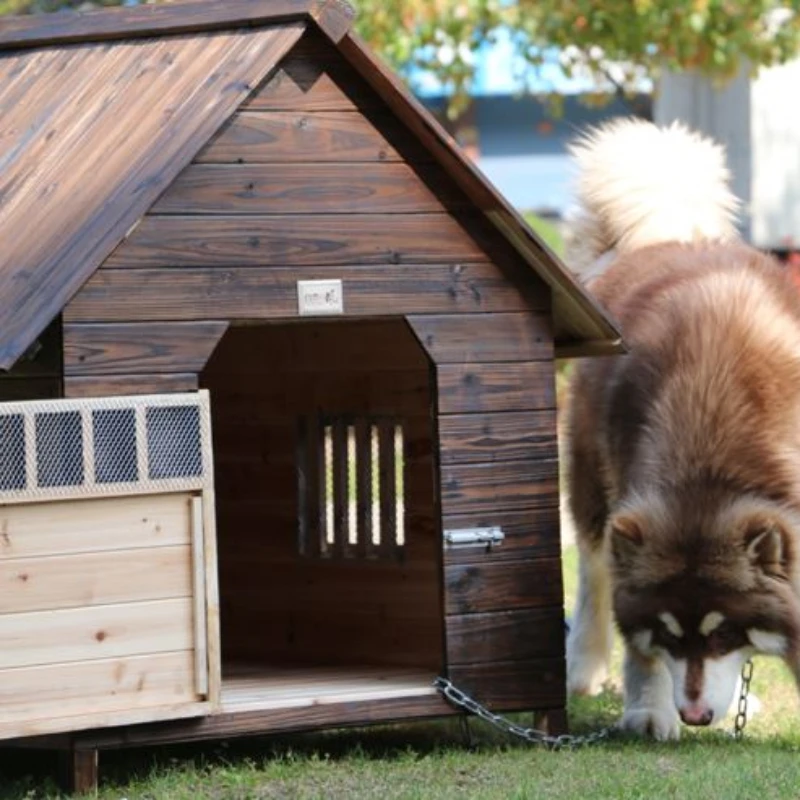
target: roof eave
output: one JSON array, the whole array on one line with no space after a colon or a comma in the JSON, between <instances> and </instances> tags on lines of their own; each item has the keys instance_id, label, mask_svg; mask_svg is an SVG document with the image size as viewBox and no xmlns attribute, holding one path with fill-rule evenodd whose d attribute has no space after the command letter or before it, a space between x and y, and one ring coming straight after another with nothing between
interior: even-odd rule
<instances>
[{"instance_id":1,"label":"roof eave","mask_svg":"<svg viewBox=\"0 0 800 800\"><path fill-rule=\"evenodd\" d=\"M517 252L552 290L557 345L576 355L579 343L585 343L592 352L597 352L602 341L604 350L624 352L619 328L592 296L561 264L560 260L536 235L520 215L466 156L430 112L366 46L356 34L350 32L338 42L338 49L394 110L489 220L513 246Z\"/></svg>"},{"instance_id":2,"label":"roof eave","mask_svg":"<svg viewBox=\"0 0 800 800\"><path fill-rule=\"evenodd\" d=\"M145 5L9 17L0 20L0 51L25 49L45 46L139 38L157 35L181 34L244 27L264 26L299 20L311 20L336 44L350 31L355 16L353 8L343 0L228 0L214 5L202 0L171 5Z\"/></svg>"}]
</instances>

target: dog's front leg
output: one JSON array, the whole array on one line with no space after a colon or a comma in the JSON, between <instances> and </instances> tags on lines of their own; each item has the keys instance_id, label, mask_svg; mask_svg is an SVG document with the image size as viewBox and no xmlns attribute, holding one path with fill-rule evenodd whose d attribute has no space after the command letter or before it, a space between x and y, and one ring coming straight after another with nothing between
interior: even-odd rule
<instances>
[{"instance_id":1,"label":"dog's front leg","mask_svg":"<svg viewBox=\"0 0 800 800\"><path fill-rule=\"evenodd\" d=\"M672 680L664 663L659 658L647 658L626 645L624 661L624 712L618 727L624 730L651 737L661 741L680 738L679 718L673 698Z\"/></svg>"},{"instance_id":2,"label":"dog's front leg","mask_svg":"<svg viewBox=\"0 0 800 800\"><path fill-rule=\"evenodd\" d=\"M613 638L609 572L604 551L600 548L594 548L585 544L580 550L579 583L576 605L567 642L567 690L576 694L597 694L608 676L608 669Z\"/></svg>"}]
</instances>

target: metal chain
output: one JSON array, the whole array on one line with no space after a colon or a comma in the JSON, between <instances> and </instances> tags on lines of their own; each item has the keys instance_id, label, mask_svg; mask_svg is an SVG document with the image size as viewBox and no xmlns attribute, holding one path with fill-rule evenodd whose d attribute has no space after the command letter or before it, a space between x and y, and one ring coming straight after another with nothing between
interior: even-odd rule
<instances>
[{"instance_id":1,"label":"metal chain","mask_svg":"<svg viewBox=\"0 0 800 800\"><path fill-rule=\"evenodd\" d=\"M741 685L737 711L734 723L733 737L737 740L741 740L747 723L748 697L753 673L753 663L752 659L748 659L742 667L741 678Z\"/></svg>"},{"instance_id":2,"label":"metal chain","mask_svg":"<svg viewBox=\"0 0 800 800\"><path fill-rule=\"evenodd\" d=\"M450 703L484 720L500 730L523 739L531 743L542 745L553 750L570 749L593 744L609 739L617 730L613 727L607 727L583 736L565 734L557 736L551 736L540 730L517 725L501 715L495 714L454 686L452 682L440 676L434 681L434 685Z\"/></svg>"},{"instance_id":3,"label":"metal chain","mask_svg":"<svg viewBox=\"0 0 800 800\"><path fill-rule=\"evenodd\" d=\"M517 725L506 718L490 711L457 687L450 680L438 676L433 685L450 703L487 722L504 732L523 739L531 743L541 745L553 750L570 749L591 745L608 740L618 732L617 726L608 726L594 732L584 735L563 734L558 736L551 736L540 730ZM753 674L753 659L748 659L743 666L741 676L741 688L732 736L737 740L741 740L747 721L747 709L750 686Z\"/></svg>"}]
</instances>

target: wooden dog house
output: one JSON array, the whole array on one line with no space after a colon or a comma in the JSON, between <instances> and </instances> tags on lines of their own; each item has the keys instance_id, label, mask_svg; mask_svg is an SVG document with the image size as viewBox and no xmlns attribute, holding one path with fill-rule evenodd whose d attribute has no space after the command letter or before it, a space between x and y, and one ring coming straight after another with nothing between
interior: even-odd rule
<instances>
[{"instance_id":1,"label":"wooden dog house","mask_svg":"<svg viewBox=\"0 0 800 800\"><path fill-rule=\"evenodd\" d=\"M73 784L84 788L95 780L98 748L453 714L431 684L442 673L497 710L538 710L556 731L565 727L563 604L560 571L554 357L616 352L620 339L613 325L437 124L351 32L351 10L336 0L230 0L0 20L0 362L0 603L0 738L64 749Z\"/></svg>"}]
</instances>

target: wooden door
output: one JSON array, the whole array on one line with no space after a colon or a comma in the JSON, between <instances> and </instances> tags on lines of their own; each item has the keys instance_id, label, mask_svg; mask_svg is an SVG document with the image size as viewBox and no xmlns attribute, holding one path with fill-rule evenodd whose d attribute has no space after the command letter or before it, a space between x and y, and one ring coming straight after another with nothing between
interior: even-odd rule
<instances>
[{"instance_id":1,"label":"wooden door","mask_svg":"<svg viewBox=\"0 0 800 800\"><path fill-rule=\"evenodd\" d=\"M218 641L209 458L207 451L207 398L189 394L164 401L154 398L0 404L0 428L6 428L6 454L0 465L0 668L0 739L193 716L209 712L218 694ZM127 411L132 413L131 439L136 445L128 454L124 431ZM182 413L198 425L174 425ZM149 411L168 408L166 417ZM71 423L81 435L70 436Z\"/></svg>"}]
</instances>

